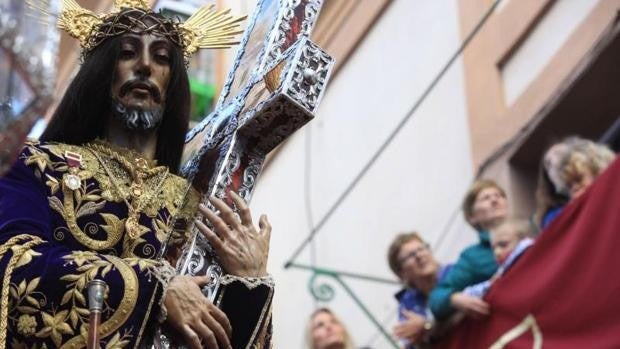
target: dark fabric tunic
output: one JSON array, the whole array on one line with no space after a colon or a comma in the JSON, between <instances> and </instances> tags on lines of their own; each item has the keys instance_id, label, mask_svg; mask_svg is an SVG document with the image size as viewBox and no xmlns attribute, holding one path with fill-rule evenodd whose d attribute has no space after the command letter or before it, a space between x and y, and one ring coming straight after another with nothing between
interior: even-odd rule
<instances>
[{"instance_id":1,"label":"dark fabric tunic","mask_svg":"<svg viewBox=\"0 0 620 349\"><path fill-rule=\"evenodd\" d=\"M151 340L166 280L163 271L172 269L167 262L155 260L169 232L173 231L173 241L184 242L187 223L193 218L198 202L198 194L188 188L187 181L169 173L166 167L149 164L142 174L143 190L138 197L131 195L136 175L135 160L138 155L127 150L115 149L101 143L82 146L33 142L26 144L13 168L0 181L0 321L0 348L84 347L88 324L87 283L94 279L104 280L108 286L101 324L101 348L129 348L144 344ZM233 326L233 348L270 347L272 285L230 277L217 302L228 315ZM139 209L138 229L129 234L125 224L130 214L129 204ZM68 160L67 152L78 154L82 159L78 167ZM66 179L70 173L79 177L79 188L74 188Z\"/></svg>"}]
</instances>

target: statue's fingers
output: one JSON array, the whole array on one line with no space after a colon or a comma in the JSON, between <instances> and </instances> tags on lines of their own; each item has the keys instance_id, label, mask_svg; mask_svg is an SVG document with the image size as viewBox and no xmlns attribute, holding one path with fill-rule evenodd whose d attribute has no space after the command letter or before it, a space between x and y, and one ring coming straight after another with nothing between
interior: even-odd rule
<instances>
[{"instance_id":1,"label":"statue's fingers","mask_svg":"<svg viewBox=\"0 0 620 349\"><path fill-rule=\"evenodd\" d=\"M220 211L220 216L227 225L238 231L242 231L242 227L241 223L234 212L224 201L216 197L212 197L208 199L213 205L216 209Z\"/></svg>"},{"instance_id":2,"label":"statue's fingers","mask_svg":"<svg viewBox=\"0 0 620 349\"><path fill-rule=\"evenodd\" d=\"M219 348L218 343L217 333L215 333L215 329L211 327L206 325L201 321L196 321L192 323L192 326L200 338L202 343L206 345L207 348Z\"/></svg>"},{"instance_id":3,"label":"statue's fingers","mask_svg":"<svg viewBox=\"0 0 620 349\"><path fill-rule=\"evenodd\" d=\"M214 212L208 208L204 204L199 206L201 212L204 216L213 226L218 235L225 241L232 239L231 233L228 224L219 216ZM202 224L206 227L204 223Z\"/></svg>"},{"instance_id":4,"label":"statue's fingers","mask_svg":"<svg viewBox=\"0 0 620 349\"><path fill-rule=\"evenodd\" d=\"M236 193L231 190L229 193L237 208L241 219L241 222L244 226L249 227L253 226L253 224L250 210L244 199Z\"/></svg>"},{"instance_id":5,"label":"statue's fingers","mask_svg":"<svg viewBox=\"0 0 620 349\"><path fill-rule=\"evenodd\" d=\"M182 329L183 334L186 340L186 344L192 349L202 349L202 345L201 343L200 336L187 324L185 324Z\"/></svg>"},{"instance_id":6,"label":"statue's fingers","mask_svg":"<svg viewBox=\"0 0 620 349\"><path fill-rule=\"evenodd\" d=\"M224 331L226 336L229 338L232 336L232 327L230 322L228 318L224 312L222 310L215 306L211 305L210 307L209 305L208 315L212 316L214 320L215 321L221 326Z\"/></svg>"},{"instance_id":7,"label":"statue's fingers","mask_svg":"<svg viewBox=\"0 0 620 349\"><path fill-rule=\"evenodd\" d=\"M192 281L196 283L199 287L202 287L206 285L210 282L211 278L207 275L202 275L204 276L196 276L192 277Z\"/></svg>"},{"instance_id":8,"label":"statue's fingers","mask_svg":"<svg viewBox=\"0 0 620 349\"><path fill-rule=\"evenodd\" d=\"M219 253L225 249L225 244L223 240L209 228L205 224L200 221L196 220L195 224L201 232L210 243L213 248Z\"/></svg>"},{"instance_id":9,"label":"statue's fingers","mask_svg":"<svg viewBox=\"0 0 620 349\"><path fill-rule=\"evenodd\" d=\"M269 243L271 236L272 227L266 215L264 214L260 217L259 221L260 235L265 235L265 239L266 237L268 243Z\"/></svg>"},{"instance_id":10,"label":"statue's fingers","mask_svg":"<svg viewBox=\"0 0 620 349\"><path fill-rule=\"evenodd\" d=\"M200 323L207 331L208 329L220 345L218 346L221 348L231 348L230 340L227 334L221 324L207 314L203 315L203 322Z\"/></svg>"}]
</instances>

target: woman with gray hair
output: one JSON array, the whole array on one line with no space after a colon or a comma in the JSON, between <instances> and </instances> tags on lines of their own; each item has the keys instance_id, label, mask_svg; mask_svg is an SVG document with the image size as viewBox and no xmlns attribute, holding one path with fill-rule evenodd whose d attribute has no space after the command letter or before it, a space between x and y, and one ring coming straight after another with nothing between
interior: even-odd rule
<instances>
[{"instance_id":1,"label":"woman with gray hair","mask_svg":"<svg viewBox=\"0 0 620 349\"><path fill-rule=\"evenodd\" d=\"M554 218L558 216L566 203L582 194L607 167L615 158L615 153L606 146L577 136L571 136L551 146L544 154L541 165L537 191L537 205L536 220L542 229L549 225Z\"/></svg>"}]
</instances>

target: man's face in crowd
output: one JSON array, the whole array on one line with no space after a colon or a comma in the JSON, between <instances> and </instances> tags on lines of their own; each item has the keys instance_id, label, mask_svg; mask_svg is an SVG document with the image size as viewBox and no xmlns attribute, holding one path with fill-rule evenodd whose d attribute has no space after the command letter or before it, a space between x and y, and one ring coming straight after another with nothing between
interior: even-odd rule
<instances>
[{"instance_id":1,"label":"man's face in crowd","mask_svg":"<svg viewBox=\"0 0 620 349\"><path fill-rule=\"evenodd\" d=\"M399 275L403 283L411 287L416 287L416 281L429 276L435 275L438 271L439 266L432 254L429 247L424 243L415 239L403 244L398 254L398 260L400 267L400 271Z\"/></svg>"},{"instance_id":2,"label":"man's face in crowd","mask_svg":"<svg viewBox=\"0 0 620 349\"><path fill-rule=\"evenodd\" d=\"M479 192L473 204L471 216L469 220L472 225L479 226L486 229L502 221L507 215L508 204L505 196L498 188L492 187L487 187Z\"/></svg>"},{"instance_id":3,"label":"man's face in crowd","mask_svg":"<svg viewBox=\"0 0 620 349\"><path fill-rule=\"evenodd\" d=\"M345 343L345 330L338 320L331 314L327 312L321 311L313 317L311 325L311 331L312 341L315 349L343 348Z\"/></svg>"},{"instance_id":4,"label":"man's face in crowd","mask_svg":"<svg viewBox=\"0 0 620 349\"><path fill-rule=\"evenodd\" d=\"M163 37L151 34L140 35L129 33L121 36L121 49L116 68L111 94L121 114L128 110L127 116L120 116L131 120L123 120L131 128L149 129L154 127L159 123L164 108L170 75L171 43Z\"/></svg>"}]
</instances>

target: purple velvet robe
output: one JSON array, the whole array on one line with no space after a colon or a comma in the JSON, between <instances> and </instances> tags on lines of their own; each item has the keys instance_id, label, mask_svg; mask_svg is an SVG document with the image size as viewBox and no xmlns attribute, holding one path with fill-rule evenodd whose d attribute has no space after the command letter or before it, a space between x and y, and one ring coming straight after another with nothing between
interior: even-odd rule
<instances>
[{"instance_id":1,"label":"purple velvet robe","mask_svg":"<svg viewBox=\"0 0 620 349\"><path fill-rule=\"evenodd\" d=\"M101 348L128 348L146 345L152 338L164 287L166 283L161 274L163 263L154 259L166 238L167 232L173 230L174 240L183 241L186 222L193 217L198 202L196 193L192 192L188 201L183 198L188 184L183 178L168 174L165 167L150 166L144 181L146 188L139 218L140 230L131 236L125 230L132 179L131 153L112 149L103 145L76 146L54 143L27 143L14 166L0 181L0 311L0 348L84 347L88 321L87 284L92 279L103 279L108 285L101 325ZM270 347L272 285L254 284L239 281L226 284L217 303L227 314L233 327L233 348ZM80 178L80 187L73 190L65 179L71 171ZM66 151L77 153L83 158L78 168L67 160ZM178 217L175 228L171 227L174 215Z\"/></svg>"}]
</instances>

